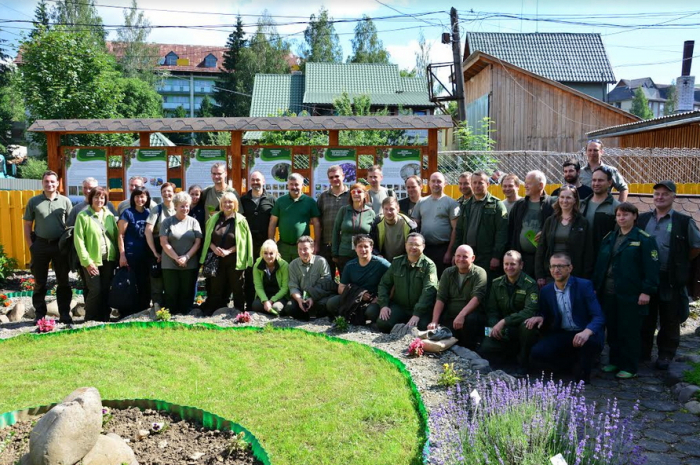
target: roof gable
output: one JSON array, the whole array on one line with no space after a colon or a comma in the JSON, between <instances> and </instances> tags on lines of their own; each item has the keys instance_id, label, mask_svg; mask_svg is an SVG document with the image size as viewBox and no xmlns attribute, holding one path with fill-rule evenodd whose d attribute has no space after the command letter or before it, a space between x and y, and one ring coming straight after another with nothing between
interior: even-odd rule
<instances>
[{"instance_id":1,"label":"roof gable","mask_svg":"<svg viewBox=\"0 0 700 465\"><path fill-rule=\"evenodd\" d=\"M465 58L476 52L482 52L549 79L559 82L615 82L615 77L602 41L600 34L548 33L466 33Z\"/></svg>"},{"instance_id":2,"label":"roof gable","mask_svg":"<svg viewBox=\"0 0 700 465\"><path fill-rule=\"evenodd\" d=\"M216 58L218 64L223 62L223 54L227 50L225 47L194 45L170 44L150 44L158 49L156 53L163 59L169 55L181 59L189 60L189 64L185 65L169 65L161 64L158 69L176 72L186 72L221 73L219 67L205 67L205 58L210 55ZM118 57L122 56L124 52L123 44L119 42L106 42L107 51Z\"/></svg>"}]
</instances>

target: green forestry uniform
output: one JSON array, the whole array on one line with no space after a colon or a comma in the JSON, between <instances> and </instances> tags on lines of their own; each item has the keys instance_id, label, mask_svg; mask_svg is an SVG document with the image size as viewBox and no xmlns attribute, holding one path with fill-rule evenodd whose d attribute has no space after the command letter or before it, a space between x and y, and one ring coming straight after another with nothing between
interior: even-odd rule
<instances>
[{"instance_id":1,"label":"green forestry uniform","mask_svg":"<svg viewBox=\"0 0 700 465\"><path fill-rule=\"evenodd\" d=\"M486 300L488 283L487 273L485 269L473 263L468 272L462 275L456 266L447 268L440 279L437 295L437 299L445 304L440 317L440 324L450 328L455 336L459 339L461 345L471 349L475 349L484 332L485 315L481 305ZM480 305L465 318L463 329L456 330L453 325L454 320L475 296L479 301Z\"/></svg>"},{"instance_id":2,"label":"green forestry uniform","mask_svg":"<svg viewBox=\"0 0 700 465\"><path fill-rule=\"evenodd\" d=\"M488 271L491 259L495 258L501 261L505 252L508 239L508 215L506 207L501 200L487 193L483 200L479 201L473 196L462 205L460 217L458 218L456 230L456 238L453 248L453 254L459 245L466 244L472 247L476 258L474 263Z\"/></svg>"},{"instance_id":3,"label":"green forestry uniform","mask_svg":"<svg viewBox=\"0 0 700 465\"><path fill-rule=\"evenodd\" d=\"M500 340L490 337L485 338L479 350L481 356L491 361L496 360L501 361L517 353L519 365L526 368L530 350L539 338L537 329L526 329L524 322L529 318L537 315L539 307L538 301L539 289L535 280L522 271L515 283L511 283L505 275L494 279L489 294L488 302L486 306L487 326L491 328L503 319L506 323Z\"/></svg>"},{"instance_id":4,"label":"green forestry uniform","mask_svg":"<svg viewBox=\"0 0 700 465\"><path fill-rule=\"evenodd\" d=\"M597 261L593 280L598 298L601 302L605 314L610 354L610 363L619 369L633 374L637 372L639 359L641 354L641 338L640 333L643 321L648 312L648 305L638 305L639 296L643 293L652 296L657 292L659 281L659 256L656 241L653 237L635 226L628 234L622 235L619 230L611 232L603 239Z\"/></svg>"},{"instance_id":5,"label":"green forestry uniform","mask_svg":"<svg viewBox=\"0 0 700 465\"><path fill-rule=\"evenodd\" d=\"M317 218L321 216L317 203L314 199L302 193L295 201L289 194L285 194L277 199L271 211L271 215L278 218L279 239L278 244L279 251L283 259L289 263L298 256L297 246L296 242L299 237L310 234L310 223L312 218Z\"/></svg>"},{"instance_id":6,"label":"green forestry uniform","mask_svg":"<svg viewBox=\"0 0 700 465\"><path fill-rule=\"evenodd\" d=\"M427 256L422 255L415 264L410 264L407 254L394 258L389 269L381 279L378 290L378 310L384 307L388 307L392 310L389 320L382 320L371 314L376 320L378 329L388 334L396 323L406 323L413 316L417 316L421 319L418 324L419 329L426 329L431 317L431 313L434 305L438 282L436 265Z\"/></svg>"}]
</instances>

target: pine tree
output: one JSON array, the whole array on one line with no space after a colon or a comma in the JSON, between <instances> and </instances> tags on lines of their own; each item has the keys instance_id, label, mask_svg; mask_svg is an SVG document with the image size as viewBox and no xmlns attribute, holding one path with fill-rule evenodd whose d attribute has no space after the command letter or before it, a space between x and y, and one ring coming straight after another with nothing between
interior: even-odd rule
<instances>
[{"instance_id":1,"label":"pine tree","mask_svg":"<svg viewBox=\"0 0 700 465\"><path fill-rule=\"evenodd\" d=\"M363 15L362 21L358 22L354 30L355 35L352 41L353 55L347 58L348 63L376 63L389 64L389 53L384 49L382 41L378 37L376 27L369 16Z\"/></svg>"},{"instance_id":2,"label":"pine tree","mask_svg":"<svg viewBox=\"0 0 700 465\"><path fill-rule=\"evenodd\" d=\"M634 97L632 101L632 106L630 112L635 115L643 119L649 119L654 117L652 110L649 107L648 101L641 87L638 87L634 92Z\"/></svg>"},{"instance_id":3,"label":"pine tree","mask_svg":"<svg viewBox=\"0 0 700 465\"><path fill-rule=\"evenodd\" d=\"M675 83L675 79L672 84L667 88L666 95L666 101L664 107L664 111L663 113L665 116L673 114L676 110L677 106L677 89Z\"/></svg>"},{"instance_id":4,"label":"pine tree","mask_svg":"<svg viewBox=\"0 0 700 465\"><path fill-rule=\"evenodd\" d=\"M48 6L44 0L40 0L35 10L34 23L34 27L30 33L30 37L34 37L38 34L41 29L48 29L50 26L50 20Z\"/></svg>"},{"instance_id":5,"label":"pine tree","mask_svg":"<svg viewBox=\"0 0 700 465\"><path fill-rule=\"evenodd\" d=\"M158 46L148 44L147 40L151 30L150 24L143 11L139 12L136 0L132 0L131 7L124 9L124 26L117 30L118 42L115 46L118 52L118 63L124 77L140 79L154 86L159 78L156 73L159 56L159 50Z\"/></svg>"},{"instance_id":6,"label":"pine tree","mask_svg":"<svg viewBox=\"0 0 700 465\"><path fill-rule=\"evenodd\" d=\"M78 31L87 31L104 47L107 34L104 28L102 19L99 15L96 8L94 0L57 0L56 4L52 10L52 18L55 23L65 25L67 30L75 32Z\"/></svg>"},{"instance_id":7,"label":"pine tree","mask_svg":"<svg viewBox=\"0 0 700 465\"><path fill-rule=\"evenodd\" d=\"M310 17L309 23L304 33L305 44L302 44L300 52L304 62L320 62L341 63L343 56L341 45L333 23L333 19L329 17L328 12L324 7L320 8L318 19L313 13Z\"/></svg>"},{"instance_id":8,"label":"pine tree","mask_svg":"<svg viewBox=\"0 0 700 465\"><path fill-rule=\"evenodd\" d=\"M240 72L243 51L247 43L244 30L241 16L239 15L236 22L236 26L234 30L229 36L226 45L227 49L224 53L222 67L220 67L222 74L217 80L213 95L214 100L219 104L216 113L220 116L248 116L248 110L250 106L250 102L248 97L238 94L242 89L241 85Z\"/></svg>"}]
</instances>

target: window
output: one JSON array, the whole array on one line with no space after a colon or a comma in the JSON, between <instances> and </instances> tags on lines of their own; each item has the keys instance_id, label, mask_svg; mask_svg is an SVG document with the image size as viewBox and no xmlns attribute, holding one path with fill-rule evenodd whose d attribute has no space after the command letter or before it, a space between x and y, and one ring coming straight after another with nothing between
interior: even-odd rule
<instances>
[{"instance_id":1,"label":"window","mask_svg":"<svg viewBox=\"0 0 700 465\"><path fill-rule=\"evenodd\" d=\"M209 68L214 68L216 67L217 59L213 54L209 54L204 60L204 67Z\"/></svg>"},{"instance_id":2,"label":"window","mask_svg":"<svg viewBox=\"0 0 700 465\"><path fill-rule=\"evenodd\" d=\"M168 66L176 66L177 64L178 55L171 51L166 55L165 60L165 65Z\"/></svg>"}]
</instances>

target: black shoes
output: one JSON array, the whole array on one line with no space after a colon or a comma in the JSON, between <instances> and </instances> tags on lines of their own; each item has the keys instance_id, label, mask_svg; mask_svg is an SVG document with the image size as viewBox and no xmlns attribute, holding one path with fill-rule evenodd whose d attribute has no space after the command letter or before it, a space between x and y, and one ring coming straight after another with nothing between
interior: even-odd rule
<instances>
[{"instance_id":1,"label":"black shoes","mask_svg":"<svg viewBox=\"0 0 700 465\"><path fill-rule=\"evenodd\" d=\"M659 357L657 360L655 365L656 369L661 370L668 370L671 362L670 358L664 357Z\"/></svg>"}]
</instances>

